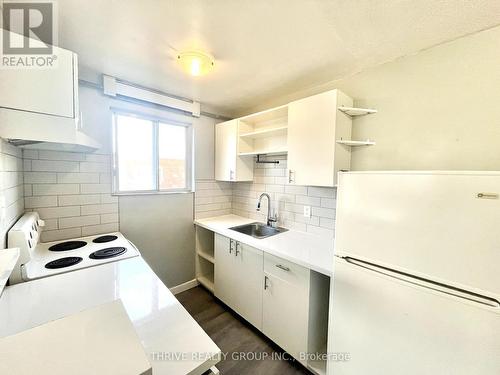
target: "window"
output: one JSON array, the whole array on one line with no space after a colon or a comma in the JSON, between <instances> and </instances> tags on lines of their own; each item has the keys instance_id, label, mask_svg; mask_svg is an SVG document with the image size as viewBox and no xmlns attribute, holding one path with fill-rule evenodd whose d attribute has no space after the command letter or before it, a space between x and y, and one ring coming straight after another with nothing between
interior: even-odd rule
<instances>
[{"instance_id":1,"label":"window","mask_svg":"<svg viewBox=\"0 0 500 375\"><path fill-rule=\"evenodd\" d=\"M145 116L117 112L113 114L114 170L114 193L128 193L177 192L192 191L192 131L190 124L182 124L160 120L150 119Z\"/></svg>"}]
</instances>

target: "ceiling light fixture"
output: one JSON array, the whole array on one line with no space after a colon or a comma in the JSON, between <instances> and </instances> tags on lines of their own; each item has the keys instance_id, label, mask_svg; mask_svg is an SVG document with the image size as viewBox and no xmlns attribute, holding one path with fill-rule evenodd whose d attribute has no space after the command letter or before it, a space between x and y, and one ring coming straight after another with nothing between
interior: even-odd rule
<instances>
[{"instance_id":1,"label":"ceiling light fixture","mask_svg":"<svg viewBox=\"0 0 500 375\"><path fill-rule=\"evenodd\" d=\"M183 69L188 73L194 76L201 76L206 74L212 70L215 64L214 58L210 55L206 53L198 51L186 51L178 54L177 58L179 63Z\"/></svg>"}]
</instances>

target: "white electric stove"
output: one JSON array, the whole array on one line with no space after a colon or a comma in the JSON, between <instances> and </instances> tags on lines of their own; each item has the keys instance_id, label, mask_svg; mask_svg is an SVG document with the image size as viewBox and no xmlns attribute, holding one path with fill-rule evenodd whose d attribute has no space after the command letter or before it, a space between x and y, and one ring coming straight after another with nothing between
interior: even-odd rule
<instances>
[{"instance_id":1,"label":"white electric stove","mask_svg":"<svg viewBox=\"0 0 500 375\"><path fill-rule=\"evenodd\" d=\"M44 223L36 212L30 212L23 215L9 231L7 235L8 248L20 248L20 256L15 268L9 280L13 284L73 271L133 257L141 255L136 247L122 235L118 232L44 243L39 242L41 233Z\"/></svg>"}]
</instances>

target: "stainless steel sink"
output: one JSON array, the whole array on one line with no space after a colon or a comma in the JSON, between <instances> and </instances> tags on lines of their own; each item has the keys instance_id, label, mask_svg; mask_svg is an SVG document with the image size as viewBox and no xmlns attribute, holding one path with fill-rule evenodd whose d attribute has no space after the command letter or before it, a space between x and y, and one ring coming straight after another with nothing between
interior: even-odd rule
<instances>
[{"instance_id":1,"label":"stainless steel sink","mask_svg":"<svg viewBox=\"0 0 500 375\"><path fill-rule=\"evenodd\" d=\"M260 239L268 237L287 231L287 229L279 227L275 228L259 222L255 222L248 224L242 225L229 228L229 229L251 236L255 238Z\"/></svg>"}]
</instances>

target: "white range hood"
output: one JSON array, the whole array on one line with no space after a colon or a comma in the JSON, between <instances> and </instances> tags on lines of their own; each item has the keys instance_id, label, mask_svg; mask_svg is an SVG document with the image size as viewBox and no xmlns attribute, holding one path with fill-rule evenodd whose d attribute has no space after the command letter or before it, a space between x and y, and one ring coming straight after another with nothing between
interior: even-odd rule
<instances>
[{"instance_id":1,"label":"white range hood","mask_svg":"<svg viewBox=\"0 0 500 375\"><path fill-rule=\"evenodd\" d=\"M4 108L0 108L0 137L20 147L64 151L72 151L85 152L94 151L102 146L99 143L77 129L78 121L76 119L15 110Z\"/></svg>"},{"instance_id":2,"label":"white range hood","mask_svg":"<svg viewBox=\"0 0 500 375\"><path fill-rule=\"evenodd\" d=\"M79 151L89 152L100 148L100 144L80 131L78 89L78 56L71 51L52 46L52 53L46 57L52 59L50 64L44 65L45 58L39 57L41 66L20 66L14 65L10 68L0 69L0 137L22 147L52 150ZM0 40L0 46L6 39L18 45L35 45L42 43L36 40L25 38L21 35L0 29L3 36Z\"/></svg>"}]
</instances>

